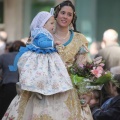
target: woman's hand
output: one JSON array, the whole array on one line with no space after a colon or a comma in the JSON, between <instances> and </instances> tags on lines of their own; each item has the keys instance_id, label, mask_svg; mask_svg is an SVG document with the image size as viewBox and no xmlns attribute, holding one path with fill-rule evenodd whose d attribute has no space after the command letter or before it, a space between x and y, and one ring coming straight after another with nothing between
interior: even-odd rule
<instances>
[{"instance_id":1,"label":"woman's hand","mask_svg":"<svg viewBox=\"0 0 120 120\"><path fill-rule=\"evenodd\" d=\"M60 45L62 43L59 41L55 41L55 45Z\"/></svg>"}]
</instances>

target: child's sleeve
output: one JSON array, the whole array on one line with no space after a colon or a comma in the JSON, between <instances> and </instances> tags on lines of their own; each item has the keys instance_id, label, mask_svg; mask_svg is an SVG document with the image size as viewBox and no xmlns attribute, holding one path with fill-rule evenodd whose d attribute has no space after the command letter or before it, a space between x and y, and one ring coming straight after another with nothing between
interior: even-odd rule
<instances>
[{"instance_id":1,"label":"child's sleeve","mask_svg":"<svg viewBox=\"0 0 120 120\"><path fill-rule=\"evenodd\" d=\"M53 48L54 47L54 43L53 40L50 39L46 36L38 36L38 38L36 39L39 39L35 41L37 41L37 46L41 48L42 49L46 49Z\"/></svg>"}]
</instances>

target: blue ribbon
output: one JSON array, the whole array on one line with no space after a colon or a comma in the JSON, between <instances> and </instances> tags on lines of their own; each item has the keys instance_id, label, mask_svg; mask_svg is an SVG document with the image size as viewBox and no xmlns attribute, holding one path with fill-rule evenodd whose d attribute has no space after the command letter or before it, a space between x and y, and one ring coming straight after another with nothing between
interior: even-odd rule
<instances>
[{"instance_id":1,"label":"blue ribbon","mask_svg":"<svg viewBox=\"0 0 120 120\"><path fill-rule=\"evenodd\" d=\"M37 48L31 44L29 45L28 45L25 47L20 47L20 49L18 53L15 58L14 63L13 65L9 65L9 70L12 71L17 71L17 63L19 59L22 55L24 53L28 51L30 51L38 53L47 54L55 52L56 52L58 51L54 48L48 49L43 49Z\"/></svg>"},{"instance_id":2,"label":"blue ribbon","mask_svg":"<svg viewBox=\"0 0 120 120\"><path fill-rule=\"evenodd\" d=\"M29 50L27 47L21 47L19 51L20 51L16 56L14 62L14 64L13 65L9 65L9 70L12 71L17 71L17 63L19 59L22 55L24 53Z\"/></svg>"}]
</instances>

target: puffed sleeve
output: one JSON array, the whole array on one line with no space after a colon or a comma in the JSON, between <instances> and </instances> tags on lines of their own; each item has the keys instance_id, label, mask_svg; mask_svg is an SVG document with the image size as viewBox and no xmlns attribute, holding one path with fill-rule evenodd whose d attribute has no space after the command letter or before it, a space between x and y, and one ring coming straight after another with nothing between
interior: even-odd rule
<instances>
[{"instance_id":1,"label":"puffed sleeve","mask_svg":"<svg viewBox=\"0 0 120 120\"><path fill-rule=\"evenodd\" d=\"M89 53L88 46L88 42L86 38L85 38L83 34L79 34L79 39L81 42L81 46L80 46L78 54L76 56L76 63L79 64L85 64L88 60L90 63L91 60L88 54Z\"/></svg>"},{"instance_id":2,"label":"puffed sleeve","mask_svg":"<svg viewBox=\"0 0 120 120\"><path fill-rule=\"evenodd\" d=\"M33 43L34 44L42 49L49 48L53 48L54 46L53 40L52 40L45 35L43 34L38 35L34 40Z\"/></svg>"}]
</instances>

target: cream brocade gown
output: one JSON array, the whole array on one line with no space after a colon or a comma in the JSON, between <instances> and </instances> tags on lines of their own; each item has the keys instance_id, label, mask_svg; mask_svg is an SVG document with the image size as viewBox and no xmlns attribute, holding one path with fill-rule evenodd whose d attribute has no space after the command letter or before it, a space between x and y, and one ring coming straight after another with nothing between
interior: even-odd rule
<instances>
[{"instance_id":1,"label":"cream brocade gown","mask_svg":"<svg viewBox=\"0 0 120 120\"><path fill-rule=\"evenodd\" d=\"M41 99L31 92L25 91L22 92L21 96L16 96L10 105L4 116L2 120L93 120L89 106L85 107L81 107L81 106L80 102L78 98L77 91L74 89L72 89L65 92L47 96L42 95L42 99ZM73 59L80 49L80 47L84 44L88 45L87 44L87 42L85 38L82 34L78 33L74 33L74 35L70 42L66 46L62 46L58 48L59 53L63 60L67 65L71 65L73 63L74 59Z\"/></svg>"}]
</instances>

